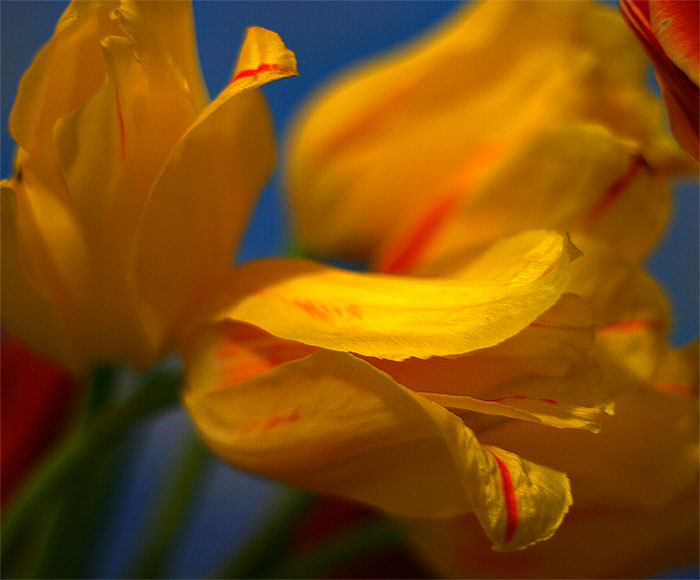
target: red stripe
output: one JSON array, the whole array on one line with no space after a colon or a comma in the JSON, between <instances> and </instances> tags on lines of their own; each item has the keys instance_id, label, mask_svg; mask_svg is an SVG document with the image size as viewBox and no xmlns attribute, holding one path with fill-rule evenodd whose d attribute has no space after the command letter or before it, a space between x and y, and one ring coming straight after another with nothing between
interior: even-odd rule
<instances>
[{"instance_id":1,"label":"red stripe","mask_svg":"<svg viewBox=\"0 0 700 580\"><path fill-rule=\"evenodd\" d=\"M635 155L632 159L622 175L608 186L601 197L597 201L583 220L582 227L587 228L611 206L620 196L640 169L645 167L649 167L644 158L640 155Z\"/></svg>"},{"instance_id":2,"label":"red stripe","mask_svg":"<svg viewBox=\"0 0 700 580\"><path fill-rule=\"evenodd\" d=\"M504 462L494 453L490 450L487 450L496 460L501 478L507 517L506 528L503 544L507 544L514 536L518 523L518 516L517 499L510 471Z\"/></svg>"},{"instance_id":3,"label":"red stripe","mask_svg":"<svg viewBox=\"0 0 700 580\"><path fill-rule=\"evenodd\" d=\"M698 393L696 389L688 385L680 384L672 384L657 384L653 385L653 388L660 391L690 398L694 398L698 396Z\"/></svg>"},{"instance_id":4,"label":"red stripe","mask_svg":"<svg viewBox=\"0 0 700 580\"><path fill-rule=\"evenodd\" d=\"M384 273L399 274L408 272L415 268L419 263L421 256L435 233L444 222L459 200L458 195L440 201L424 216L410 233L401 241L400 245L396 246L382 257L377 265L377 270Z\"/></svg>"},{"instance_id":5,"label":"red stripe","mask_svg":"<svg viewBox=\"0 0 700 580\"><path fill-rule=\"evenodd\" d=\"M544 398L538 398L528 397L524 395L514 395L510 396L506 396L497 398L489 399L485 399L485 401L490 402L500 402L504 400L510 399L525 400L531 400L540 401L551 404L557 405L561 404L557 401L552 399Z\"/></svg>"},{"instance_id":6,"label":"red stripe","mask_svg":"<svg viewBox=\"0 0 700 580\"><path fill-rule=\"evenodd\" d=\"M649 319L640 318L638 319L633 319L620 321L604 325L596 328L596 332L601 333L634 332L659 332L661 329L661 322Z\"/></svg>"},{"instance_id":7,"label":"red stripe","mask_svg":"<svg viewBox=\"0 0 700 580\"><path fill-rule=\"evenodd\" d=\"M229 84L230 84L242 78L250 77L254 77L263 72L276 71L280 71L288 73L288 71L276 64L266 63L261 65L254 69L248 69L241 71L235 75Z\"/></svg>"}]
</instances>

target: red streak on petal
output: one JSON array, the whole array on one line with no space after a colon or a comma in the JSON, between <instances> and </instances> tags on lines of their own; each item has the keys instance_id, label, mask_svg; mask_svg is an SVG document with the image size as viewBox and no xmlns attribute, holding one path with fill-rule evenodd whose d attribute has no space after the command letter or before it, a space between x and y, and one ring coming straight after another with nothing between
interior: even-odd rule
<instances>
[{"instance_id":1,"label":"red streak on petal","mask_svg":"<svg viewBox=\"0 0 700 580\"><path fill-rule=\"evenodd\" d=\"M120 138L120 157L122 162L124 162L126 158L126 140L125 127L118 89L115 84L115 92L116 108L119 126Z\"/></svg>"},{"instance_id":2,"label":"red streak on petal","mask_svg":"<svg viewBox=\"0 0 700 580\"><path fill-rule=\"evenodd\" d=\"M490 399L485 399L485 401L490 402L500 402L504 400L512 399L521 400L528 400L539 401L555 405L561 404L555 400L547 398L536 398L530 397L523 395L513 395L511 396L507 396Z\"/></svg>"},{"instance_id":3,"label":"red streak on petal","mask_svg":"<svg viewBox=\"0 0 700 580\"><path fill-rule=\"evenodd\" d=\"M657 332L661 330L661 324L657 321L649 319L640 318L620 321L595 328L597 333L614 333L637 332Z\"/></svg>"},{"instance_id":4,"label":"red streak on petal","mask_svg":"<svg viewBox=\"0 0 700 580\"><path fill-rule=\"evenodd\" d=\"M315 303L309 300L292 300L291 304L295 305L303 310L312 317L328 321L331 315L331 310L325 305Z\"/></svg>"},{"instance_id":5,"label":"red streak on petal","mask_svg":"<svg viewBox=\"0 0 700 580\"><path fill-rule=\"evenodd\" d=\"M507 516L506 529L503 544L508 543L513 537L517 528L518 522L518 518L517 497L515 492L511 474L505 463L494 453L490 450L488 450L496 461L502 481L503 492Z\"/></svg>"},{"instance_id":6,"label":"red streak on petal","mask_svg":"<svg viewBox=\"0 0 700 580\"><path fill-rule=\"evenodd\" d=\"M590 227L594 221L602 215L621 195L639 170L649 166L641 155L635 155L632 159L622 175L608 186L602 195L583 220L582 225L584 229Z\"/></svg>"},{"instance_id":7,"label":"red streak on petal","mask_svg":"<svg viewBox=\"0 0 700 580\"><path fill-rule=\"evenodd\" d=\"M431 209L399 246L383 255L376 268L380 272L394 274L402 274L410 271L418 265L422 254L435 233L456 206L459 196L454 196L442 200Z\"/></svg>"},{"instance_id":8,"label":"red streak on petal","mask_svg":"<svg viewBox=\"0 0 700 580\"><path fill-rule=\"evenodd\" d=\"M275 71L281 71L286 73L290 72L276 64L269 63L261 64L261 65L254 69L248 69L241 71L235 75L229 84L231 84L236 81L242 78L250 77L254 77L263 72Z\"/></svg>"},{"instance_id":9,"label":"red streak on petal","mask_svg":"<svg viewBox=\"0 0 700 580\"><path fill-rule=\"evenodd\" d=\"M298 421L301 417L301 403L290 411L275 413L264 419L254 421L240 430L238 437L246 437L256 431L262 434L266 433L280 426L290 424Z\"/></svg>"},{"instance_id":10,"label":"red streak on petal","mask_svg":"<svg viewBox=\"0 0 700 580\"><path fill-rule=\"evenodd\" d=\"M287 414L280 413L269 417L264 423L261 428L261 432L265 433L279 426L297 422L301 417L301 405L298 405L294 410Z\"/></svg>"},{"instance_id":11,"label":"red streak on petal","mask_svg":"<svg viewBox=\"0 0 700 580\"><path fill-rule=\"evenodd\" d=\"M698 390L688 385L680 384L656 384L652 386L656 390L685 397L692 398L698 398Z\"/></svg>"}]
</instances>

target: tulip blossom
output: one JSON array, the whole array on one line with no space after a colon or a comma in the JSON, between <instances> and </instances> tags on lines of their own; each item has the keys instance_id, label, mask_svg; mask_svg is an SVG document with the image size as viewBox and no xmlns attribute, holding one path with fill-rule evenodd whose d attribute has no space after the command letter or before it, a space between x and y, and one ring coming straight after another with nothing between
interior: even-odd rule
<instances>
[{"instance_id":1,"label":"tulip blossom","mask_svg":"<svg viewBox=\"0 0 700 580\"><path fill-rule=\"evenodd\" d=\"M536 226L567 231L584 256L574 261L566 295L590 308L595 329L593 346L586 352L600 367L599 382L569 380L579 400L614 395L622 415L601 420L601 435L561 427L583 426L509 413L494 421L484 403L503 398L479 394L484 385L529 385L523 400L531 410L559 406L560 400L524 378L514 360L489 367L492 353L518 355L542 376L576 364L560 348L547 348L532 336L534 329L556 326L556 319L540 320L502 344L455 361L373 362L397 380L460 416L479 437L572 474L572 522L562 524L563 535L513 556L487 554L473 532L474 518L411 518L417 545L442 574L459 577L558 577L603 576L634 568L634 557L663 542L651 565L677 564L692 556L697 537L686 515L674 530L674 518L697 503L697 400L692 388L698 360L670 352L666 339L670 316L664 293L639 265L660 236L670 210L669 178L694 166L665 134L660 104L644 89L644 58L619 17L607 8L580 2L486 2L457 13L453 19L406 48L348 72L318 93L301 115L290 138L286 170L292 208L303 247L315 253L361 259L380 272L461 279L486 248L503 238ZM624 545L602 540L604 530L623 534ZM510 510L512 524L524 508L516 500ZM602 556L582 564L575 551ZM661 475L654 474L659 457L665 457ZM636 525L650 526L634 539ZM668 420L653 418L657 406Z\"/></svg>"},{"instance_id":2,"label":"tulip blossom","mask_svg":"<svg viewBox=\"0 0 700 580\"><path fill-rule=\"evenodd\" d=\"M699 87L700 67L699 32L700 28L700 5L697 1L655 0L620 0L620 8L622 14L636 34L653 65L669 115L671 129L679 144L696 159L700 161L699 128L700 91Z\"/></svg>"},{"instance_id":3,"label":"tulip blossom","mask_svg":"<svg viewBox=\"0 0 700 580\"><path fill-rule=\"evenodd\" d=\"M35 346L81 374L99 362L129 362L144 367L174 348L182 354L186 367L185 401L204 438L217 453L238 467L323 492L356 499L403 517L457 517L475 513L491 542L503 551L521 548L553 535L571 503L567 475L499 447L481 445L476 433L484 425L515 418L550 426L597 430L610 405L607 390L587 388L598 383L599 372L586 353L592 338L590 314L579 298L565 292L577 251L565 234L543 228L523 231L490 243L455 277L409 278L348 272L304 260L277 258L234 265L230 263L256 194L274 163L274 139L259 84L296 73L294 56L272 31L250 28L230 83L214 101L208 103L195 56L191 8L184 2L73 2L61 18L54 33L23 77L9 122L18 147L14 176L2 182L2 260L3 322Z\"/></svg>"},{"instance_id":4,"label":"tulip blossom","mask_svg":"<svg viewBox=\"0 0 700 580\"><path fill-rule=\"evenodd\" d=\"M401 49L347 71L319 92L301 112L289 140L285 170L294 221L302 246L315 254L341 256L367 261L376 269L395 273L413 271L423 260L433 260L460 247L479 245L524 228L543 227L584 233L610 244L632 259L641 259L653 245L666 223L669 207L668 177L676 170L694 170L663 129L663 108L644 86L645 57L617 13L592 2L503 2L470 3L428 34Z\"/></svg>"},{"instance_id":5,"label":"tulip blossom","mask_svg":"<svg viewBox=\"0 0 700 580\"><path fill-rule=\"evenodd\" d=\"M257 28L250 29L231 82L213 102L208 102L196 59L190 6L185 2L72 2L59 21L53 36L39 52L22 79L10 118L10 131L18 146L14 177L3 181L3 322L37 347L80 373L96 362L134 362L145 367L172 345L177 322L229 267L230 256L256 195L274 164L274 140L266 106L256 87L268 81L295 73L293 57L274 33Z\"/></svg>"}]
</instances>

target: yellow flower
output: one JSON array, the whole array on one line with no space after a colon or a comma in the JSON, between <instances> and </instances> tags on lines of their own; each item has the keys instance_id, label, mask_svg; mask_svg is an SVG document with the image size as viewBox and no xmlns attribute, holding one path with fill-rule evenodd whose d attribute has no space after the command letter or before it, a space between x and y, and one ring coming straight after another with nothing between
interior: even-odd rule
<instances>
[{"instance_id":1,"label":"yellow flower","mask_svg":"<svg viewBox=\"0 0 700 580\"><path fill-rule=\"evenodd\" d=\"M185 401L202 434L216 453L238 467L320 492L341 495L404 517L451 517L475 513L490 540L500 549L513 550L549 537L558 527L571 501L566 475L522 458L504 448L480 445L477 435L481 426L470 418L477 412L487 424L514 417L547 425L597 430L601 415L610 410L605 391L588 392L588 386L597 382L598 372L584 354L592 339L589 312L575 296L560 294L568 280L569 240L553 232L532 230L492 245L464 270L461 279L402 279L373 274L374 287L357 283L367 278L304 261L262 260L241 266L227 293L214 300L204 316L211 326L194 335L186 354L188 374Z\"/></svg>"},{"instance_id":2,"label":"yellow flower","mask_svg":"<svg viewBox=\"0 0 700 580\"><path fill-rule=\"evenodd\" d=\"M522 232L491 244L455 278L404 279L383 275L346 272L303 260L268 259L233 267L229 263L256 193L272 167L274 148L269 119L257 85L295 72L294 58L273 32L250 28L230 85L208 105L196 63L190 5L182 2L74 2L67 8L55 32L23 77L9 124L19 146L14 177L3 182L3 323L79 373L97 362L129 361L146 366L167 349L180 348L187 364L186 403L205 438L217 452L237 466L313 489L359 499L401 516L451 517L475 512L492 542L503 549L517 549L552 535L571 502L567 476L498 447L481 445L459 415L476 411L497 421L510 416L550 425L596 429L608 408L606 393L584 394L598 373L583 353L591 341L590 316L577 298L564 294L575 252L566 236L546 229ZM461 367L485 369L467 398L458 390L432 393L426 380L433 373L459 383ZM448 393L460 404L455 414L431 398Z\"/></svg>"},{"instance_id":3,"label":"yellow flower","mask_svg":"<svg viewBox=\"0 0 700 580\"><path fill-rule=\"evenodd\" d=\"M275 145L267 107L255 86L295 73L294 58L275 34L260 28L250 28L230 84L209 104L197 64L190 4L182 2L74 2L64 12L51 39L41 50L22 79L10 120L10 131L18 146L14 177L3 181L3 321L41 349L80 373L92 363L125 360L147 365L170 346L177 321L227 272L233 250L258 191L274 165Z\"/></svg>"},{"instance_id":4,"label":"yellow flower","mask_svg":"<svg viewBox=\"0 0 700 580\"><path fill-rule=\"evenodd\" d=\"M670 315L663 292L639 266L665 225L670 205L668 182L673 173L694 167L664 132L660 104L644 90L644 58L616 13L587 2L485 2L457 13L452 20L403 50L350 71L318 94L301 116L290 138L286 171L292 206L302 244L315 253L360 258L379 271L461 279L494 241L534 227L567 230L584 256L571 264L572 275L557 308L570 308L576 298L591 309L596 338L587 353L600 366L600 381L582 380L574 371L578 362L562 345L574 345L570 311L554 309L502 344L459 359L373 363L398 381L462 417L483 443L493 444L570 475L574 505L556 537L523 553L502 556L488 552L472 517L409 518L418 547L443 575L454 577L608 577L651 566L681 563L697 554L697 428L697 357L670 352L666 339ZM550 429L585 425L532 418L513 412L491 417L487 406L499 397L487 392L495 384L508 387L521 409L561 409L562 393L577 402L579 412L605 397L615 396L616 416L600 420L601 433L595 436L583 429ZM517 497L508 506L506 535L533 506ZM546 348L534 332L561 326L569 328ZM546 372L569 380L557 393L542 388ZM660 391L664 385L690 393L690 399ZM510 356L492 371L488 363L493 354ZM651 562L634 561L658 543ZM524 366L538 377L523 375Z\"/></svg>"},{"instance_id":5,"label":"yellow flower","mask_svg":"<svg viewBox=\"0 0 700 580\"><path fill-rule=\"evenodd\" d=\"M540 227L584 232L613 245L634 260L645 254L661 232L668 214L668 173L691 163L674 145L663 129L663 108L644 88L645 57L615 10L588 2L500 2L471 3L442 25L406 47L346 72L317 95L298 118L287 148L286 178L295 222L302 245L319 255L340 255L369 261L378 270L397 273L411 271L422 262L526 228Z\"/></svg>"}]
</instances>

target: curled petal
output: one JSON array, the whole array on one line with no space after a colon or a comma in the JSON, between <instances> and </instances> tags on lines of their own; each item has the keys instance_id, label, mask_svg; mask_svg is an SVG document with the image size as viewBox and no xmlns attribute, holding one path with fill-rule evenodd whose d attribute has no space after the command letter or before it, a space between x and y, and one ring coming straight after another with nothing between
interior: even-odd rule
<instances>
[{"instance_id":1,"label":"curled petal","mask_svg":"<svg viewBox=\"0 0 700 580\"><path fill-rule=\"evenodd\" d=\"M293 55L274 32L256 28L249 30L240 54L238 71L229 86L203 110L175 147L149 195L139 232L133 262L134 275L144 299L143 316L154 342L161 342L174 327L179 317L185 317L200 305L201 298L211 289L217 274L227 271L236 245L257 195L272 169L275 155L274 138L270 116L262 96L256 88L264 83L296 73ZM174 264L162 256L176 256L177 276L172 275ZM241 71L255 71L255 73L241 75Z\"/></svg>"},{"instance_id":2,"label":"curled petal","mask_svg":"<svg viewBox=\"0 0 700 580\"><path fill-rule=\"evenodd\" d=\"M519 333L494 347L482 349L463 356L446 358L434 357L425 361L414 359L398 362L367 358L369 362L388 373L398 382L462 416L467 424L479 431L491 423L482 414L540 422L551 426L599 430L601 413L611 411L610 394L600 387L600 374L596 364L583 354L594 344L589 311L578 297L566 293L555 305Z\"/></svg>"},{"instance_id":3,"label":"curled petal","mask_svg":"<svg viewBox=\"0 0 700 580\"><path fill-rule=\"evenodd\" d=\"M477 523L468 518L417 520L405 521L409 539L417 551L441 578L501 578L505 579L562 578L644 578L657 571L669 572L669 568L677 568L681 563L697 567L698 555L698 495L692 492L661 507L639 510L614 507L579 507L574 504L561 527L553 537L523 551L504 554L493 552L479 531Z\"/></svg>"},{"instance_id":4,"label":"curled petal","mask_svg":"<svg viewBox=\"0 0 700 580\"><path fill-rule=\"evenodd\" d=\"M516 549L550 536L559 524L571 501L565 476L496 448L484 449L457 416L409 391L364 361L347 354L321 350L305 358L283 364L244 382L227 383L225 344L215 328L212 334L201 336L193 350L185 400L204 438L219 455L238 467L324 493L330 493L369 503L393 514L414 517L446 517L475 512L491 541L500 549Z\"/></svg>"},{"instance_id":5,"label":"curled petal","mask_svg":"<svg viewBox=\"0 0 700 580\"><path fill-rule=\"evenodd\" d=\"M236 269L223 293L210 303L210 309L203 314L199 324L206 325L224 320L237 320L258 326L273 335L315 346L393 360L460 354L494 345L517 333L555 303L567 282L571 248L567 239L556 232L532 231L508 238L488 249L466 269L462 279L421 279L349 272L301 260L269 259L250 262Z\"/></svg>"}]
</instances>

